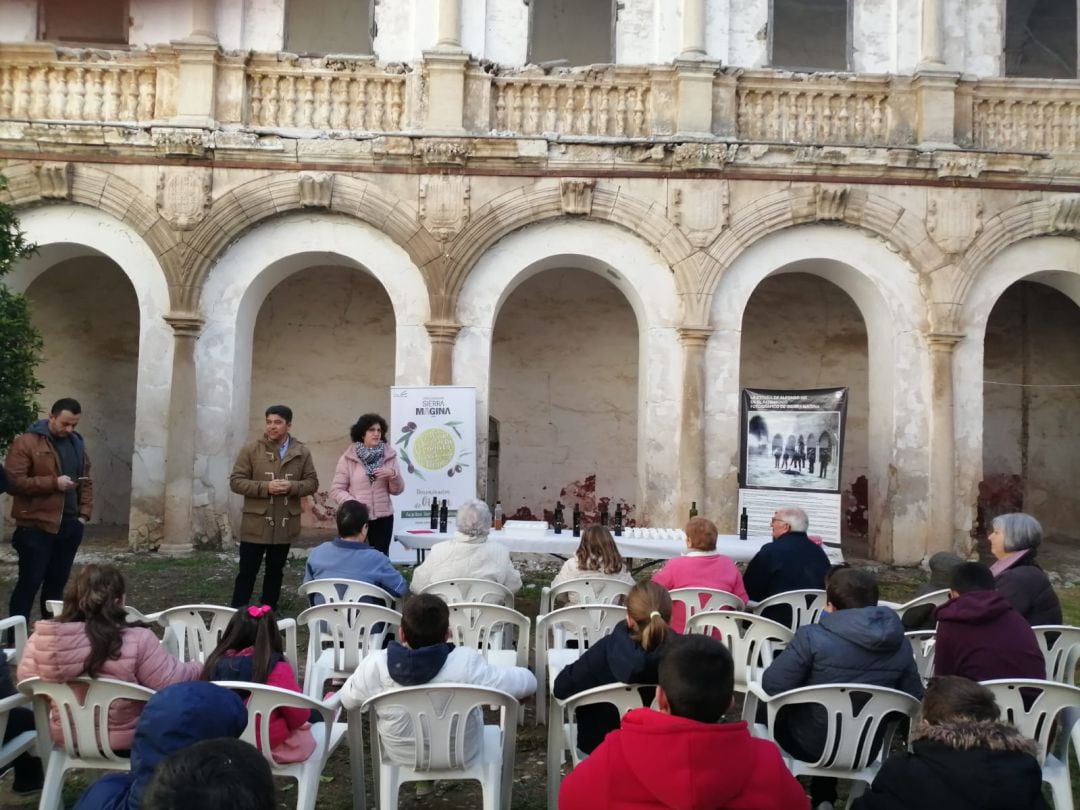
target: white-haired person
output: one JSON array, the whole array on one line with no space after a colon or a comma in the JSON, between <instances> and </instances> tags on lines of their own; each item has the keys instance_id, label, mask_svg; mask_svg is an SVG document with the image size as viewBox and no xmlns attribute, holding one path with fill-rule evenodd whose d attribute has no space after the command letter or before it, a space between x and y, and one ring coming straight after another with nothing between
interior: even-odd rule
<instances>
[{"instance_id":1,"label":"white-haired person","mask_svg":"<svg viewBox=\"0 0 1080 810\"><path fill-rule=\"evenodd\" d=\"M487 542L491 526L491 512L485 503L479 500L468 500L458 508L455 534L451 540L436 544L428 553L425 561L415 569L411 582L411 591L417 593L433 582L450 579L473 578L494 581L507 587L512 591L517 591L522 585L521 576L514 567L508 550L500 544Z\"/></svg>"},{"instance_id":2,"label":"white-haired person","mask_svg":"<svg viewBox=\"0 0 1080 810\"><path fill-rule=\"evenodd\" d=\"M1037 549L1042 540L1042 527L1035 518L1025 513L1010 513L993 518L989 539L991 552L997 561L990 567L995 578L997 591L1032 625L1061 625L1063 618L1061 604L1046 574L1036 561Z\"/></svg>"},{"instance_id":3,"label":"white-haired person","mask_svg":"<svg viewBox=\"0 0 1080 810\"><path fill-rule=\"evenodd\" d=\"M743 575L743 583L750 600L761 601L772 595L794 590L823 589L826 575L831 565L823 549L807 536L809 522L805 511L796 507L784 507L776 511L771 521L772 541L761 548L748 565ZM777 606L766 611L765 616L785 624L790 616L790 608Z\"/></svg>"}]
</instances>

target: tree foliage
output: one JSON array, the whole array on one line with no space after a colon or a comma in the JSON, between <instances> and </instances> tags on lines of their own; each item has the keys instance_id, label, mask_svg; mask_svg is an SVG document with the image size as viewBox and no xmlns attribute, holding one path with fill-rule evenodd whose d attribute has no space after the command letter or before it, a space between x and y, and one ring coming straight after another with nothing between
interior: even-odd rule
<instances>
[{"instance_id":1,"label":"tree foliage","mask_svg":"<svg viewBox=\"0 0 1080 810\"><path fill-rule=\"evenodd\" d=\"M27 241L19 226L14 210L10 206L0 203L0 456L4 453L13 438L26 429L39 412L34 397L42 387L34 374L43 345L41 336L32 323L28 301L23 295L13 292L3 285L2 280L12 269L17 261L35 252L35 246ZM0 175L0 190L6 187L6 181Z\"/></svg>"}]
</instances>

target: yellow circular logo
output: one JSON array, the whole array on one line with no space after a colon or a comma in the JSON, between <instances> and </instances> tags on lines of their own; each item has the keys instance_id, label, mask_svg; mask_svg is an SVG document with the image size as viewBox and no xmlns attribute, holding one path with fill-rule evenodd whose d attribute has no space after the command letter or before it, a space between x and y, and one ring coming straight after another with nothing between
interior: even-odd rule
<instances>
[{"instance_id":1,"label":"yellow circular logo","mask_svg":"<svg viewBox=\"0 0 1080 810\"><path fill-rule=\"evenodd\" d=\"M448 465L453 458L456 450L455 443L450 433L444 429L436 427L424 429L412 443L412 457L416 465L428 470L438 470Z\"/></svg>"}]
</instances>

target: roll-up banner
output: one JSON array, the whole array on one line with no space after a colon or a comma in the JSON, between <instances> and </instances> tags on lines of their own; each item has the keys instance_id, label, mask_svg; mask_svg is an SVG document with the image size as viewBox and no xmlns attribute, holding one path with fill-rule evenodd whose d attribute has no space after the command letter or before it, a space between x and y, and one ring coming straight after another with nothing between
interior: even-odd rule
<instances>
[{"instance_id":1,"label":"roll-up banner","mask_svg":"<svg viewBox=\"0 0 1080 810\"><path fill-rule=\"evenodd\" d=\"M803 508L809 517L809 534L822 543L831 560L841 562L841 477L848 388L807 390L779 390L743 389L741 399L741 436L739 478L740 488L739 509L747 511L749 535L769 535L771 517L779 507L792 506Z\"/></svg>"},{"instance_id":2,"label":"roll-up banner","mask_svg":"<svg viewBox=\"0 0 1080 810\"><path fill-rule=\"evenodd\" d=\"M441 386L393 387L391 395L391 424L389 442L397 451L405 486L404 491L395 497L395 532L429 528L432 500L447 500L451 524L456 516L457 507L465 501L476 497L476 389L471 387Z\"/></svg>"}]
</instances>

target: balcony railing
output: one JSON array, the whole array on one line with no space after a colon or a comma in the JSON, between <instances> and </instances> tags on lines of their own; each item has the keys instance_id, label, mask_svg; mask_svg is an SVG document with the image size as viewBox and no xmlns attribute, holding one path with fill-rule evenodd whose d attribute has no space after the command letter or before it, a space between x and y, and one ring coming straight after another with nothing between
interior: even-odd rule
<instances>
[{"instance_id":1,"label":"balcony railing","mask_svg":"<svg viewBox=\"0 0 1080 810\"><path fill-rule=\"evenodd\" d=\"M1035 152L1080 152L1080 83L1048 80L1011 79L1007 80L980 80L961 87L958 94L965 108L971 108L971 145L983 149Z\"/></svg>"}]
</instances>

